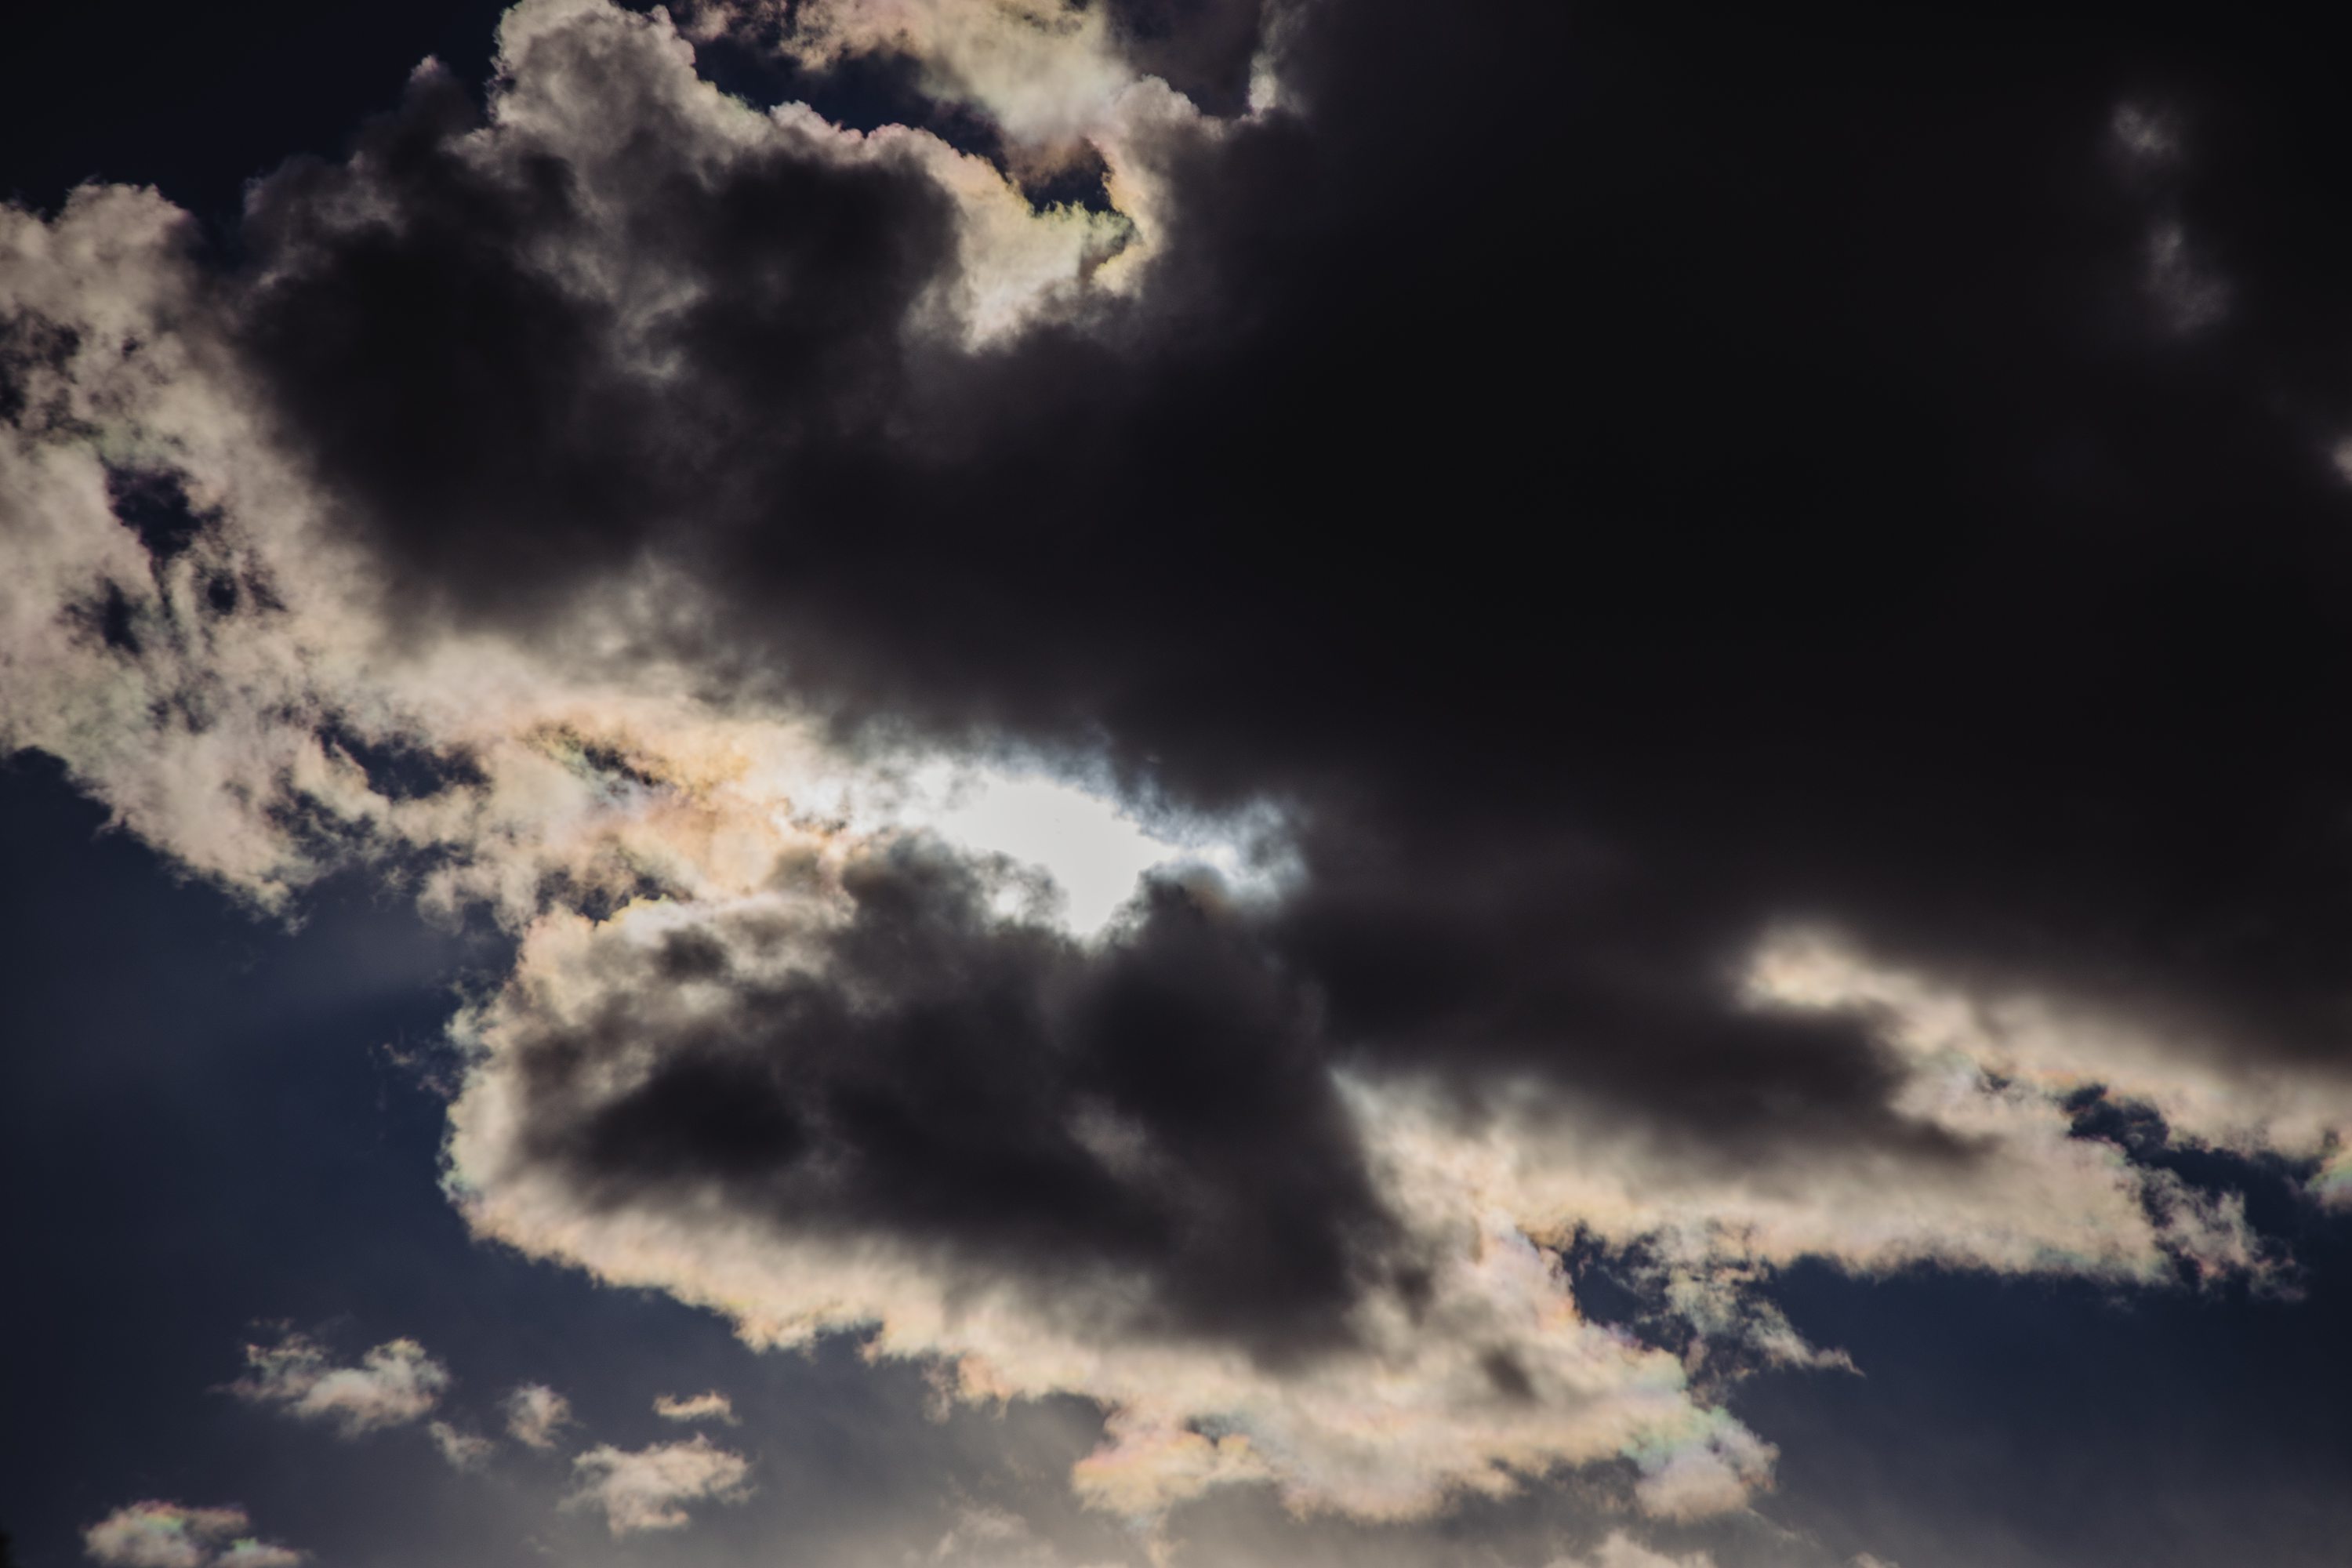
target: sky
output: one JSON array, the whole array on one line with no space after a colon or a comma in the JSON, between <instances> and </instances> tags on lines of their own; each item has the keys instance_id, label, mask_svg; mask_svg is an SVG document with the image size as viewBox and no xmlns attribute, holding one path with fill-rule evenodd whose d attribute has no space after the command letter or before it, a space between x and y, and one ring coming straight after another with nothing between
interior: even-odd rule
<instances>
[{"instance_id":1,"label":"sky","mask_svg":"<svg viewBox=\"0 0 2352 1568\"><path fill-rule=\"evenodd\" d=\"M0 1555L14 1568L2152 1568L2352 1562L2352 140L2328 53L2288 30L2094 7L2054 14L1308 0L534 0L442 4L44 8L0 59Z\"/></svg>"}]
</instances>

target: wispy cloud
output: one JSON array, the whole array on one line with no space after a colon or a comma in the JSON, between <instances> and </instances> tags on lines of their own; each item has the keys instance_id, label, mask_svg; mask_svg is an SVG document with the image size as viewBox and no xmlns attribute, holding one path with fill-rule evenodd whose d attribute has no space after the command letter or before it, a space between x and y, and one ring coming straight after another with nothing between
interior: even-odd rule
<instances>
[{"instance_id":1,"label":"wispy cloud","mask_svg":"<svg viewBox=\"0 0 2352 1568\"><path fill-rule=\"evenodd\" d=\"M554 1447L561 1431L573 1423L570 1404L562 1394L542 1384L524 1384L512 1390L503 1402L508 1431L515 1439L533 1448L544 1450Z\"/></svg>"},{"instance_id":2,"label":"wispy cloud","mask_svg":"<svg viewBox=\"0 0 2352 1568\"><path fill-rule=\"evenodd\" d=\"M667 1395L656 1396L653 1405L655 1413L665 1419L681 1422L713 1421L732 1425L737 1421L730 1400L721 1393L712 1391L688 1397Z\"/></svg>"},{"instance_id":3,"label":"wispy cloud","mask_svg":"<svg viewBox=\"0 0 2352 1568\"><path fill-rule=\"evenodd\" d=\"M463 1430L446 1422L436 1420L428 1423L427 1433L438 1451L448 1463L457 1469L476 1469L486 1464L496 1449L496 1443L488 1437Z\"/></svg>"},{"instance_id":4,"label":"wispy cloud","mask_svg":"<svg viewBox=\"0 0 2352 1568\"><path fill-rule=\"evenodd\" d=\"M1038 1533L1027 1520L1002 1508L971 1505L960 1510L955 1522L931 1549L927 1560L944 1568L1072 1568L1071 1559L1055 1543Z\"/></svg>"},{"instance_id":5,"label":"wispy cloud","mask_svg":"<svg viewBox=\"0 0 2352 1568\"><path fill-rule=\"evenodd\" d=\"M744 1458L715 1447L699 1434L690 1440L626 1451L604 1444L580 1455L572 1461L581 1484L566 1500L566 1507L601 1510L613 1535L685 1528L691 1521L685 1505L698 1501L740 1502L749 1496L750 1464Z\"/></svg>"}]
</instances>

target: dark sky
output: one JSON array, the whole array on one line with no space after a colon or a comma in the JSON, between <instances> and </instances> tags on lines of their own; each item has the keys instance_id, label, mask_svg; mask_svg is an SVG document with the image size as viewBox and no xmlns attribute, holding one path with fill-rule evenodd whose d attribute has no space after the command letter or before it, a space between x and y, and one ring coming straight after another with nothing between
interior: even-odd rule
<instances>
[{"instance_id":1,"label":"dark sky","mask_svg":"<svg viewBox=\"0 0 2352 1568\"><path fill-rule=\"evenodd\" d=\"M2352 132L2322 52L2284 32L2084 11L2039 18L1317 0L523 5L51 9L0 68L0 1160L6 1161L0 1512L17 1562L182 1568L645 1562L1030 1568L1323 1562L1538 1568L2336 1563L2352 1540Z\"/></svg>"}]
</instances>

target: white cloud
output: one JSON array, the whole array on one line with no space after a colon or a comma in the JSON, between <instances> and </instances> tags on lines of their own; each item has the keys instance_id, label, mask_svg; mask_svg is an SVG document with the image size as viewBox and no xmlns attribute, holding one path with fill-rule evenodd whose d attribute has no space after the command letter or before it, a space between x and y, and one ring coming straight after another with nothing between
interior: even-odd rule
<instances>
[{"instance_id":1,"label":"white cloud","mask_svg":"<svg viewBox=\"0 0 2352 1568\"><path fill-rule=\"evenodd\" d=\"M582 1485L565 1500L565 1507L601 1510L613 1535L682 1528L691 1521L684 1505L694 1501L740 1502L749 1496L749 1461L713 1445L698 1434L688 1441L626 1451L604 1444L582 1454L572 1461Z\"/></svg>"},{"instance_id":2,"label":"white cloud","mask_svg":"<svg viewBox=\"0 0 2352 1568\"><path fill-rule=\"evenodd\" d=\"M544 1450L553 1447L559 1430L573 1423L570 1405L563 1396L543 1384L524 1384L511 1391L504 1402L508 1428L511 1436L530 1447Z\"/></svg>"},{"instance_id":3,"label":"white cloud","mask_svg":"<svg viewBox=\"0 0 2352 1568\"><path fill-rule=\"evenodd\" d=\"M150 1500L123 1507L84 1532L86 1554L107 1568L289 1568L304 1560L302 1553L253 1538L246 1511L234 1506L198 1508Z\"/></svg>"},{"instance_id":4,"label":"white cloud","mask_svg":"<svg viewBox=\"0 0 2352 1568\"><path fill-rule=\"evenodd\" d=\"M289 1332L275 1345L248 1345L245 1352L252 1371L229 1390L250 1402L277 1405L298 1418L328 1421L348 1436L415 1421L431 1411L450 1382L448 1372L415 1342L402 1338L368 1350L356 1365L335 1366L321 1345L305 1335Z\"/></svg>"},{"instance_id":5,"label":"white cloud","mask_svg":"<svg viewBox=\"0 0 2352 1568\"><path fill-rule=\"evenodd\" d=\"M721 1393L711 1391L689 1397L665 1395L656 1397L653 1405L655 1413L663 1418L680 1422L716 1421L730 1425L737 1424L730 1400Z\"/></svg>"}]
</instances>

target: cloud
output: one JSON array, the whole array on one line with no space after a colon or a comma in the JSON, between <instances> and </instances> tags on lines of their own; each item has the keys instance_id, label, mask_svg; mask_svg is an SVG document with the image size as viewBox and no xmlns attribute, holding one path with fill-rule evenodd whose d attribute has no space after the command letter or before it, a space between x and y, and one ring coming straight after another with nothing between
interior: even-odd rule
<instances>
[{"instance_id":1,"label":"cloud","mask_svg":"<svg viewBox=\"0 0 2352 1568\"><path fill-rule=\"evenodd\" d=\"M1863 1274L1927 1265L2154 1288L2281 1274L2240 1198L2167 1163L2180 1147L2293 1163L2322 1203L2352 1192L2334 873L2351 764L2329 738L2352 676L2340 492L2278 410L2332 395L2257 329L2205 333L2164 376L2088 323L2115 297L2217 321L2206 256L2229 256L2231 299L2326 306L2317 271L2232 217L2161 117L2110 115L2105 80L1988 99L1970 44L1893 105L1759 24L1684 32L1477 5L1214 5L1191 31L1151 5L715 6L691 26L776 47L814 97L764 112L716 89L667 20L585 0L533 0L509 14L485 97L428 68L341 159L295 161L255 185L228 264L155 192L86 187L54 216L1 216L0 742L49 751L128 828L266 909L353 867L514 935L516 965L465 1013L448 1188L480 1236L722 1311L761 1345L856 1331L979 1402L1073 1393L1104 1410L1106 1441L1073 1475L1087 1501L1143 1519L1221 1485L1271 1485L1294 1507L1396 1519L1594 1465L1664 1517L1736 1508L1769 1481L1774 1448L1726 1403L1745 1366L1840 1368L1769 1300L1777 1270L1809 1258ZM880 802L936 770L1066 781L1129 822L1262 821L1279 877L1164 862L1084 940L1030 865L939 838ZM243 1394L357 1430L425 1415L447 1377L407 1341L341 1369L299 1336L254 1358ZM898 59L923 123L850 128L811 107L827 78ZM2116 218L2047 195L2120 146L2164 204ZM682 1445L583 1457L596 1498L628 1477L735 1457ZM1643 1297L1634 1328L1595 1322L1569 1263L1598 1255ZM1864 147L1772 110L1796 99L1877 131ZM1100 199L1030 199L1092 149Z\"/></svg>"},{"instance_id":2,"label":"cloud","mask_svg":"<svg viewBox=\"0 0 2352 1568\"><path fill-rule=\"evenodd\" d=\"M327 1421L347 1437L420 1420L432 1410L450 1383L449 1373L415 1342L400 1338L368 1350L356 1365L335 1366L324 1347L306 1335L288 1331L276 1345L249 1345L245 1349L250 1373L229 1386L229 1391L253 1403L277 1405L298 1419Z\"/></svg>"},{"instance_id":3,"label":"cloud","mask_svg":"<svg viewBox=\"0 0 2352 1568\"><path fill-rule=\"evenodd\" d=\"M559 1431L572 1424L571 1406L564 1397L543 1384L525 1384L513 1389L503 1402L509 1435L531 1448L545 1450L554 1447Z\"/></svg>"},{"instance_id":4,"label":"cloud","mask_svg":"<svg viewBox=\"0 0 2352 1568\"><path fill-rule=\"evenodd\" d=\"M303 1553L261 1541L247 1533L250 1521L243 1510L236 1507L193 1508L174 1503L151 1500L126 1505L84 1532L85 1550L91 1559L110 1568L290 1568L306 1560Z\"/></svg>"},{"instance_id":5,"label":"cloud","mask_svg":"<svg viewBox=\"0 0 2352 1568\"><path fill-rule=\"evenodd\" d=\"M565 1507L601 1510L614 1536L650 1531L681 1529L691 1521L684 1504L698 1501L740 1502L749 1496L750 1463L741 1457L717 1447L698 1435L689 1440L627 1451L603 1444L578 1456L573 1462L581 1486L566 1499Z\"/></svg>"},{"instance_id":6,"label":"cloud","mask_svg":"<svg viewBox=\"0 0 2352 1568\"><path fill-rule=\"evenodd\" d=\"M1511 1473L1629 1452L1714 1454L1719 1474L1756 1479L1765 1448L1687 1395L1678 1365L1580 1320L1557 1268L1500 1215L1433 1204L1422 1225L1401 1226L1365 1161L1347 1104L1300 1035L1307 1013L1225 916L1181 888L1163 887L1118 945L1097 956L1051 931L995 921L976 869L919 841L897 841L803 889L751 899L708 925L649 906L601 924L543 922L531 932L516 985L468 1026L485 1064L453 1110L452 1171L460 1200L483 1233L727 1309L757 1343L794 1343L823 1331L877 1324L877 1352L950 1359L969 1397L1082 1391L1114 1406L1111 1436L1076 1479L1105 1507L1144 1515L1223 1480L1276 1479L1300 1506L1391 1514L1424 1511L1456 1488L1508 1489ZM1402 1422L1413 1440L1370 1439Z\"/></svg>"},{"instance_id":7,"label":"cloud","mask_svg":"<svg viewBox=\"0 0 2352 1568\"><path fill-rule=\"evenodd\" d=\"M2138 163L2160 167L2174 161L2180 153L2180 130L2170 115L2138 104L2126 103L2116 108L2111 120L2111 132L2117 144L2128 156Z\"/></svg>"},{"instance_id":8,"label":"cloud","mask_svg":"<svg viewBox=\"0 0 2352 1568\"><path fill-rule=\"evenodd\" d=\"M722 1394L712 1391L698 1395L684 1397L667 1395L656 1396L653 1407L656 1414L665 1419L682 1422L714 1420L730 1425L738 1424L730 1401Z\"/></svg>"},{"instance_id":9,"label":"cloud","mask_svg":"<svg viewBox=\"0 0 2352 1568\"><path fill-rule=\"evenodd\" d=\"M1118 100L1138 79L1116 45L1109 16L1101 9L1073 10L1020 1L974 7L924 0L908 4L876 4L869 0L826 0L798 10L780 41L805 58L821 61L846 55L901 51L921 63L929 90L973 103L1016 142L1060 142L1100 132L1116 114Z\"/></svg>"},{"instance_id":10,"label":"cloud","mask_svg":"<svg viewBox=\"0 0 2352 1568\"><path fill-rule=\"evenodd\" d=\"M1886 1038L1950 1100L2010 1102L2050 1128L2070 1125L2079 1110L2098 1100L2147 1109L2161 1120L2159 1138L2251 1157L2273 1152L2323 1171L2352 1118L2352 1065L2323 1059L2298 1061L2231 1049L2226 1025L2186 1011L2148 1017L2116 999L1934 972L1874 954L1850 937L1827 928L1795 926L1777 931L1757 948L1748 974L1751 994L1767 1005L1800 1009L1868 1011ZM2227 1234L2208 1238L2226 1254L2255 1245L2242 1226L2208 1208L2168 1217L2158 1201L2149 1239L2159 1242L2171 1224L2182 1257L2200 1258L2199 1226L2218 1223ZM2163 1173L2141 1169L2134 1179L2161 1184ZM2232 1258L2218 1256L2212 1263L2228 1272Z\"/></svg>"},{"instance_id":11,"label":"cloud","mask_svg":"<svg viewBox=\"0 0 2352 1568\"><path fill-rule=\"evenodd\" d=\"M1622 1531L1613 1531L1601 1542L1589 1557L1581 1559L1561 1559L1553 1568L1714 1568L1714 1559L1704 1551L1677 1556L1656 1551Z\"/></svg>"},{"instance_id":12,"label":"cloud","mask_svg":"<svg viewBox=\"0 0 2352 1568\"><path fill-rule=\"evenodd\" d=\"M2146 258L2146 287L2165 324L2172 331L2185 334L2209 328L2225 320L2231 309L2231 291L2228 282L2202 261L2182 226L2169 221L2158 224L2147 237Z\"/></svg>"},{"instance_id":13,"label":"cloud","mask_svg":"<svg viewBox=\"0 0 2352 1568\"><path fill-rule=\"evenodd\" d=\"M249 1539L242 1539L235 1542L215 1560L217 1568L289 1568L306 1560L303 1553L276 1545Z\"/></svg>"},{"instance_id":14,"label":"cloud","mask_svg":"<svg viewBox=\"0 0 2352 1568\"><path fill-rule=\"evenodd\" d=\"M2186 148L2183 129L2177 115L2129 102L2116 109L2110 122L2114 144L2123 156L2125 174L2148 209L2141 285L2161 325L2170 333L2186 336L2214 327L2230 316L2232 292L2229 281L2213 269L2202 246L2194 243L2180 216L2178 197Z\"/></svg>"},{"instance_id":15,"label":"cloud","mask_svg":"<svg viewBox=\"0 0 2352 1568\"><path fill-rule=\"evenodd\" d=\"M479 1435L467 1432L446 1422L436 1420L428 1423L427 1432L441 1455L452 1467L461 1470L476 1469L485 1465L496 1447L494 1441Z\"/></svg>"},{"instance_id":16,"label":"cloud","mask_svg":"<svg viewBox=\"0 0 2352 1568\"><path fill-rule=\"evenodd\" d=\"M959 1510L956 1521L929 1552L924 1561L961 1568L1065 1568L1070 1560L1050 1541L1039 1536L1027 1520L1001 1509L984 1506L967 1506Z\"/></svg>"}]
</instances>

